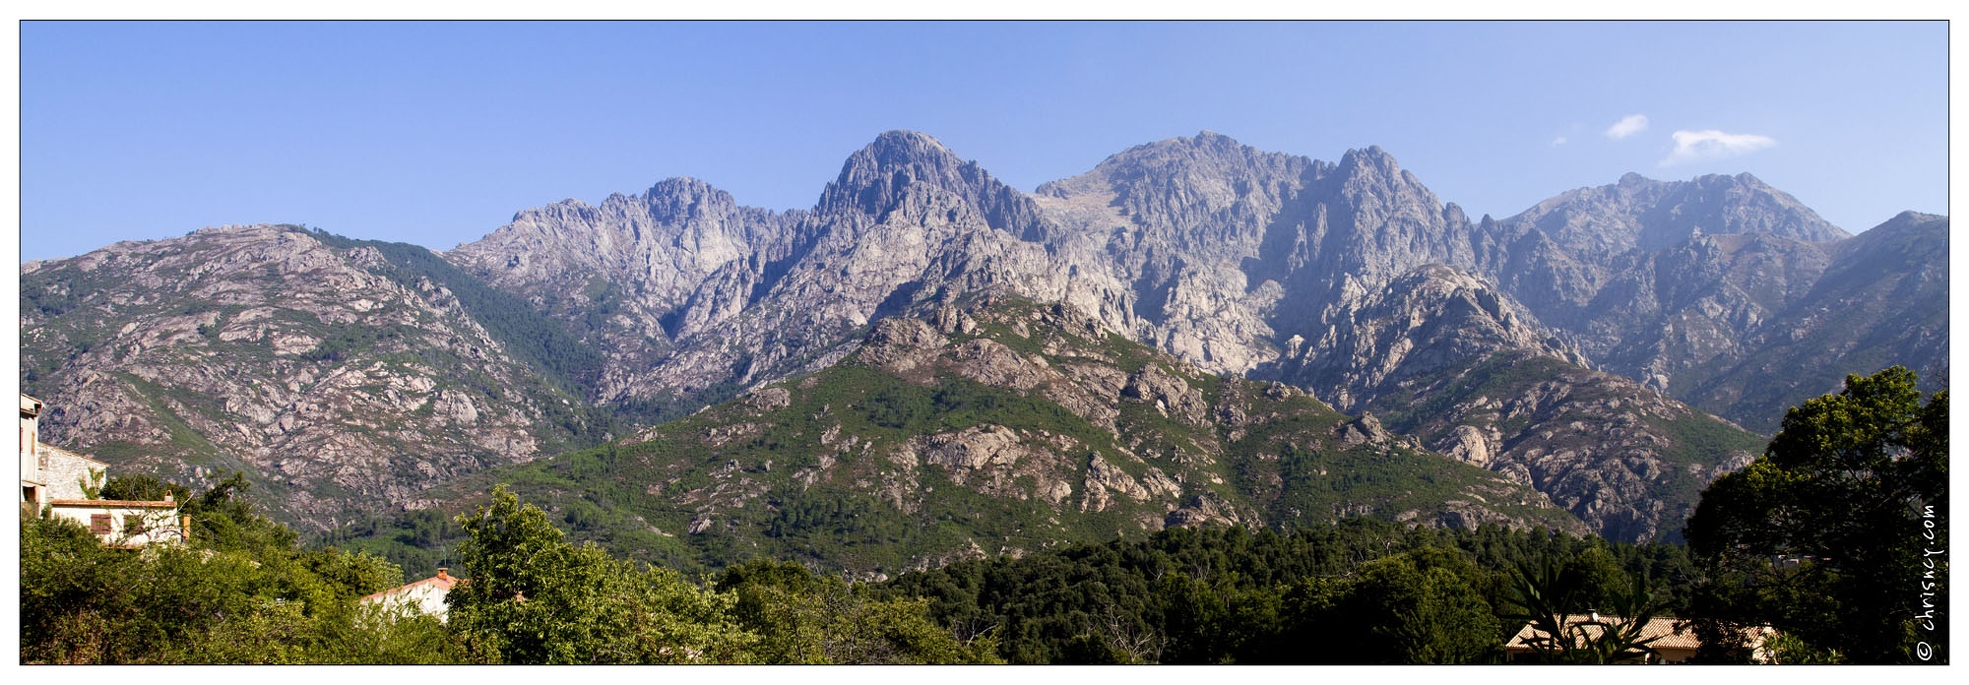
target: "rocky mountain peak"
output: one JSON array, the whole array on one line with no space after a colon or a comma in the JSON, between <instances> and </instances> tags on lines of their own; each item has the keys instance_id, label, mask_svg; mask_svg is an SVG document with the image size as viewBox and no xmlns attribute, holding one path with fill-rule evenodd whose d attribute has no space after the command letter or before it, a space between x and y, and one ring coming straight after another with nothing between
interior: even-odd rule
<instances>
[{"instance_id":1,"label":"rocky mountain peak","mask_svg":"<svg viewBox=\"0 0 1969 685\"><path fill-rule=\"evenodd\" d=\"M889 131L849 157L836 180L828 185L815 211L822 215L838 217L848 214L861 214L880 222L888 220L890 214L899 210L916 222L941 212L950 220L965 213L960 206L976 212L989 227L1012 233L1026 240L1035 240L1048 233L1032 200L992 177L974 162L963 160L934 137L911 131Z\"/></svg>"},{"instance_id":2,"label":"rocky mountain peak","mask_svg":"<svg viewBox=\"0 0 1969 685\"><path fill-rule=\"evenodd\" d=\"M1836 253L1847 254L1872 248L1882 243L1898 242L1917 243L1923 248L1932 250L1942 258L1929 267L1939 266L1945 270L1949 225L1949 218L1944 215L1937 215L1911 211L1904 211L1892 218L1856 236L1853 240L1839 242L1834 247Z\"/></svg>"},{"instance_id":3,"label":"rocky mountain peak","mask_svg":"<svg viewBox=\"0 0 1969 685\"><path fill-rule=\"evenodd\" d=\"M1948 216L1931 214L1909 210L1901 212L1887 222L1876 228L1902 224L1921 224L1947 220Z\"/></svg>"},{"instance_id":4,"label":"rocky mountain peak","mask_svg":"<svg viewBox=\"0 0 1969 685\"><path fill-rule=\"evenodd\" d=\"M1653 254L1700 235L1761 233L1811 242L1830 242L1850 236L1792 197L1749 174L1700 176L1687 181L1658 181L1630 172L1613 185L1578 189L1553 197L1502 223L1517 227L1536 227L1574 257L1591 262L1604 262L1633 249Z\"/></svg>"},{"instance_id":5,"label":"rocky mountain peak","mask_svg":"<svg viewBox=\"0 0 1969 685\"><path fill-rule=\"evenodd\" d=\"M1585 361L1577 352L1545 334L1533 315L1479 276L1442 264L1426 264L1392 278L1387 284L1357 300L1326 333L1296 350L1298 357L1282 360L1286 378L1305 387L1333 388L1337 407L1350 411L1360 409L1362 398L1378 396L1386 389L1378 387L1397 379L1426 376L1499 352L1526 353L1584 366Z\"/></svg>"},{"instance_id":6,"label":"rocky mountain peak","mask_svg":"<svg viewBox=\"0 0 1969 685\"><path fill-rule=\"evenodd\" d=\"M967 175L973 178L984 175L974 164L967 164L936 139L925 134L909 131L889 131L878 136L874 141L851 155L845 162L837 179L826 188L817 209L824 214L837 214L844 211L856 211L880 218L903 202L903 196L910 186L920 183L947 189L960 189L970 184Z\"/></svg>"},{"instance_id":7,"label":"rocky mountain peak","mask_svg":"<svg viewBox=\"0 0 1969 685\"><path fill-rule=\"evenodd\" d=\"M920 132L903 130L892 130L878 135L875 140L851 157L847 167L887 169L915 166L936 166L962 164L956 155L940 141L932 136Z\"/></svg>"},{"instance_id":8,"label":"rocky mountain peak","mask_svg":"<svg viewBox=\"0 0 1969 685\"><path fill-rule=\"evenodd\" d=\"M653 216L670 218L675 221L683 221L702 217L713 214L735 212L738 207L736 200L727 192L701 180L688 177L673 177L659 182L646 191L641 199L648 205Z\"/></svg>"},{"instance_id":9,"label":"rocky mountain peak","mask_svg":"<svg viewBox=\"0 0 1969 685\"><path fill-rule=\"evenodd\" d=\"M1364 149L1350 149L1343 154L1335 169L1338 176L1344 179L1349 178L1372 179L1389 181L1400 180L1414 183L1414 178L1402 170L1394 157L1378 146L1370 146Z\"/></svg>"},{"instance_id":10,"label":"rocky mountain peak","mask_svg":"<svg viewBox=\"0 0 1969 685\"><path fill-rule=\"evenodd\" d=\"M1187 138L1177 138L1172 141L1196 150L1207 150L1231 153L1238 153L1248 150L1256 151L1231 137L1211 130L1206 129L1199 132L1196 136Z\"/></svg>"},{"instance_id":11,"label":"rocky mountain peak","mask_svg":"<svg viewBox=\"0 0 1969 685\"><path fill-rule=\"evenodd\" d=\"M888 176L901 175L933 182L955 180L962 183L958 170L965 166L965 162L938 140L925 134L911 131L891 131L878 135L875 140L849 156L832 186L844 189L857 190L882 181Z\"/></svg>"},{"instance_id":12,"label":"rocky mountain peak","mask_svg":"<svg viewBox=\"0 0 1969 685\"><path fill-rule=\"evenodd\" d=\"M1344 153L1339 166L1346 167L1365 164L1388 167L1396 166L1393 156L1377 145L1371 145L1365 148L1351 148Z\"/></svg>"},{"instance_id":13,"label":"rocky mountain peak","mask_svg":"<svg viewBox=\"0 0 1969 685\"><path fill-rule=\"evenodd\" d=\"M1065 196L1060 190L1068 190L1082 179L1097 178L1125 187L1130 181L1153 181L1165 186L1175 182L1249 175L1255 170L1279 165L1287 160L1296 160L1302 164L1306 160L1290 155L1264 152L1243 144L1229 136L1206 130L1193 137L1178 137L1136 146L1106 158L1089 174L1040 186L1038 193ZM1055 186L1067 186L1056 190L1048 190Z\"/></svg>"},{"instance_id":14,"label":"rocky mountain peak","mask_svg":"<svg viewBox=\"0 0 1969 685\"><path fill-rule=\"evenodd\" d=\"M736 214L741 208L729 193L701 180L688 177L673 177L658 182L639 196L613 193L598 206L573 198L516 212L510 223L477 242L482 242L500 235L539 229L544 226L554 226L558 230L572 230L576 235L598 230L611 219L627 212L666 223L678 224Z\"/></svg>"},{"instance_id":15,"label":"rocky mountain peak","mask_svg":"<svg viewBox=\"0 0 1969 685\"><path fill-rule=\"evenodd\" d=\"M1337 164L1259 150L1210 130L1123 150L1087 172L1022 195L924 133L887 131L848 157L813 212L776 213L738 205L731 195L695 178L672 178L592 206L574 199L523 212L482 240L434 258L405 245L367 245L273 227L200 231L196 240L121 244L71 260L23 265L24 364L92 416L153 416L137 445L187 441L171 412L225 453L313 498L329 492L287 435L302 425L369 425L374 406L430 406L387 441L346 445L347 465L397 454L432 454L425 483L528 456L524 445L574 439L569 411L649 421L796 375L816 373L854 354L868 330L867 354L905 353L894 318L989 291L1076 306L1111 334L1150 344L1197 369L1180 385L1153 374L1090 372L1103 397L1199 428L1201 371L1274 377L1375 416L1436 450L1550 492L1599 531L1639 538L1666 531L1680 513L1648 502L1692 495L1661 474L1712 474L1721 463L1701 435L1736 432L1663 397L1685 398L1739 420L1771 416L1877 357L1946 374L1946 218L1907 213L1851 241L1817 215L1749 173L1661 182L1630 172L1611 185L1573 190L1509 219L1471 223L1377 146L1347 151ZM960 366L1018 381L1074 372L1053 366L1100 361L1059 357L1024 313L989 334L935 324ZM409 384L377 399L349 364L413 364L403 353L436 345L444 356L376 374ZM1119 451L1096 462L1073 452L1073 482L1121 483L1110 468L1131 458ZM468 371L490 363L531 395L502 398ZM210 379L166 372L181 350L214 354ZM477 445L469 433L497 416L507 423L500 447ZM235 442L226 415L249 411L262 438ZM279 394L214 380L229 364ZM1694 433L1686 441L1641 425L1666 416ZM330 373L366 395L310 390ZM1600 473L1627 483L1616 498L1595 498ZM1653 448L1659 463L1628 457Z\"/></svg>"}]
</instances>

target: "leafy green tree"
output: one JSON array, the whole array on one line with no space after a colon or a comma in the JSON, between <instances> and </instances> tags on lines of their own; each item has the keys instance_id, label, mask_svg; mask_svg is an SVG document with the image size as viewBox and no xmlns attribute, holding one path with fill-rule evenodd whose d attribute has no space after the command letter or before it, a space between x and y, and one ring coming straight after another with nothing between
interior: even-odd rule
<instances>
[{"instance_id":1,"label":"leafy green tree","mask_svg":"<svg viewBox=\"0 0 1969 685\"><path fill-rule=\"evenodd\" d=\"M366 620L360 596L401 583L401 571L374 556L332 549L303 550L294 545L293 532L258 515L249 502L234 497L244 480L227 479L193 498L183 486L143 477L125 477L105 482L104 491L126 497L155 500L161 492L179 493L195 528L220 534L195 535L189 544L153 545L140 550L106 548L80 526L65 519L30 518L21 523L21 651L23 663L443 663L459 661L465 654L434 620L405 622Z\"/></svg>"},{"instance_id":2,"label":"leafy green tree","mask_svg":"<svg viewBox=\"0 0 1969 685\"><path fill-rule=\"evenodd\" d=\"M1859 664L1919 661L1918 644L1946 645L1946 620L1935 620L1938 632L1920 633L1916 617L1941 614L1947 605L1947 557L1926 554L1947 536L1947 392L1937 392L1924 405L1913 373L1898 365L1868 377L1849 375L1842 393L1815 398L1787 412L1780 431L1762 455L1745 468L1717 480L1705 492L1685 531L1691 551L1708 575L1696 596L1705 642L1738 643L1743 627L1769 623L1814 650L1827 650ZM1946 662L1946 653L1930 655Z\"/></svg>"},{"instance_id":3,"label":"leafy green tree","mask_svg":"<svg viewBox=\"0 0 1969 685\"><path fill-rule=\"evenodd\" d=\"M988 637L963 643L931 617L928 598L875 598L864 587L852 586L838 578L819 576L797 563L757 559L726 569L717 586L738 596L734 613L742 626L760 637L752 650L758 662L780 664L956 664L1003 663L995 654L997 644Z\"/></svg>"},{"instance_id":4,"label":"leafy green tree","mask_svg":"<svg viewBox=\"0 0 1969 685\"><path fill-rule=\"evenodd\" d=\"M1500 656L1502 642L1528 619L1509 619L1513 569L1550 564L1563 579L1563 593L1585 611L1616 612L1636 576L1662 579L1664 586L1650 589L1658 598L1686 598L1693 570L1677 547L1615 544L1542 530L1440 530L1362 519L1304 527L1289 534L1232 527L1164 530L1143 540L1067 546L1012 558L970 560L905 575L879 586L884 592L929 599L933 617L960 636L990 633L999 641L1001 656L1014 663L1264 663L1293 664L1486 662Z\"/></svg>"},{"instance_id":5,"label":"leafy green tree","mask_svg":"<svg viewBox=\"0 0 1969 685\"><path fill-rule=\"evenodd\" d=\"M89 468L87 472L87 477L77 480L85 499L103 499L101 493L104 486L105 470Z\"/></svg>"},{"instance_id":6,"label":"leafy green tree","mask_svg":"<svg viewBox=\"0 0 1969 685\"><path fill-rule=\"evenodd\" d=\"M101 499L157 501L165 499L167 495L181 503L191 501L193 497L189 489L182 485L165 481L149 474L129 474L109 477L101 486L99 494Z\"/></svg>"},{"instance_id":7,"label":"leafy green tree","mask_svg":"<svg viewBox=\"0 0 1969 685\"><path fill-rule=\"evenodd\" d=\"M235 551L260 555L284 553L295 549L298 543L298 535L291 529L259 513L258 507L249 496L252 485L243 472L234 472L212 484L197 496L186 497L180 511L192 519L191 539L202 547L224 551Z\"/></svg>"},{"instance_id":8,"label":"leafy green tree","mask_svg":"<svg viewBox=\"0 0 1969 685\"><path fill-rule=\"evenodd\" d=\"M1483 663L1494 661L1501 653L1501 628L1497 616L1478 588L1486 584L1490 576L1459 549L1424 546L1362 563L1353 573L1335 577L1306 577L1283 588L1277 635L1270 638L1256 636L1249 643L1260 646L1237 656L1240 663L1402 664Z\"/></svg>"},{"instance_id":9,"label":"leafy green tree","mask_svg":"<svg viewBox=\"0 0 1969 685\"><path fill-rule=\"evenodd\" d=\"M1165 575L1154 588L1162 610L1162 634L1133 624L1109 608L1091 616L1092 635L1116 655L1115 663L1152 663L1163 659L1172 663L1263 663L1272 661L1285 610L1285 598L1271 586L1252 583L1236 572L1212 574L1208 582L1179 571Z\"/></svg>"},{"instance_id":10,"label":"leafy green tree","mask_svg":"<svg viewBox=\"0 0 1969 685\"><path fill-rule=\"evenodd\" d=\"M480 658L507 663L719 663L740 661L754 636L741 630L730 618L734 596L700 589L675 572L616 559L592 544L571 545L540 508L521 502L501 485L494 490L491 504L457 520L472 536L457 550L469 576L448 594L450 623Z\"/></svg>"},{"instance_id":11,"label":"leafy green tree","mask_svg":"<svg viewBox=\"0 0 1969 685\"><path fill-rule=\"evenodd\" d=\"M1356 657L1370 663L1446 664L1485 662L1498 657L1500 627L1489 605L1476 590L1470 579L1481 571L1455 551L1428 548L1366 563L1341 604L1345 622L1360 627L1362 640Z\"/></svg>"}]
</instances>

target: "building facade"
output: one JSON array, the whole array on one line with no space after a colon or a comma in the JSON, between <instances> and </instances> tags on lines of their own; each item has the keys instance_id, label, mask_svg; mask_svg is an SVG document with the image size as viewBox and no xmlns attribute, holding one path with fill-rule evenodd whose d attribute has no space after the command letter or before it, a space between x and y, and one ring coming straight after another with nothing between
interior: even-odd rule
<instances>
[{"instance_id":1,"label":"building facade","mask_svg":"<svg viewBox=\"0 0 1969 685\"><path fill-rule=\"evenodd\" d=\"M188 540L189 521L179 513L179 503L168 499L157 501L112 500L94 499L90 488L99 487L108 476L108 466L104 462L41 442L38 421L46 406L41 401L21 393L20 445L21 507L23 517L47 515L74 521L88 529L105 545L132 548L158 543L182 543Z\"/></svg>"},{"instance_id":2,"label":"building facade","mask_svg":"<svg viewBox=\"0 0 1969 685\"><path fill-rule=\"evenodd\" d=\"M187 532L190 528L188 518L179 514L178 503L170 500L156 501L81 499L60 499L47 501L47 509L51 517L67 519L82 525L107 546L123 548L139 548L152 544L174 544L187 542Z\"/></svg>"},{"instance_id":3,"label":"building facade","mask_svg":"<svg viewBox=\"0 0 1969 685\"><path fill-rule=\"evenodd\" d=\"M436 576L370 595L359 600L362 604L379 606L388 611L413 611L437 617L441 622L446 619L448 611L447 595L459 580L448 575L448 568L438 568Z\"/></svg>"}]
</instances>

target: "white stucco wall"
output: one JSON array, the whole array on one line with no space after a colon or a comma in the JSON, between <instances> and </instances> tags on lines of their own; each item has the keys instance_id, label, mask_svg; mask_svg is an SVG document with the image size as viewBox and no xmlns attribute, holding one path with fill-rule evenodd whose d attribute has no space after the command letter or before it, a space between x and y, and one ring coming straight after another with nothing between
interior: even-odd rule
<instances>
[{"instance_id":1,"label":"white stucco wall","mask_svg":"<svg viewBox=\"0 0 1969 685\"><path fill-rule=\"evenodd\" d=\"M114 500L98 500L84 501L67 500L53 502L50 507L53 516L74 521L93 532L94 516L108 515L109 532L96 534L103 543L111 546L138 547L159 543L172 544L184 542L184 533L176 506L139 506L148 503L137 503ZM142 531L132 530L129 525L133 517L142 524Z\"/></svg>"},{"instance_id":2,"label":"white stucco wall","mask_svg":"<svg viewBox=\"0 0 1969 685\"><path fill-rule=\"evenodd\" d=\"M421 613L434 616L442 620L446 620L448 606L445 601L450 588L449 583L432 582L436 579L427 579L412 584L373 595L362 600L364 603L378 605L388 610L413 609Z\"/></svg>"}]
</instances>

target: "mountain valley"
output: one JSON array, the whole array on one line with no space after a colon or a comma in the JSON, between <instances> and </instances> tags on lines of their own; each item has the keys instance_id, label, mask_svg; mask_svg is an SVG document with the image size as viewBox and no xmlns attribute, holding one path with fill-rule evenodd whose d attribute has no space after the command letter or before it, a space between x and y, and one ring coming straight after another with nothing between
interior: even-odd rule
<instances>
[{"instance_id":1,"label":"mountain valley","mask_svg":"<svg viewBox=\"0 0 1969 685\"><path fill-rule=\"evenodd\" d=\"M192 481L223 470L244 470L286 521L319 533L368 517L464 507L505 481L620 553L695 565L769 554L867 575L1182 526L1233 524L1283 529L1355 515L1434 526L1540 526L1627 541L1674 540L1706 483L1751 461L1789 406L1896 363L1947 386L1947 217L1905 213L1855 237L1748 174L1663 182L1630 174L1611 185L1565 192L1514 217L1470 219L1378 148L1348 151L1335 163L1257 150L1212 132L1129 148L1084 174L1021 193L922 133L895 131L851 155L810 211L761 211L702 181L675 178L595 206L572 200L522 212L481 240L445 253L288 226L224 227L22 266L22 389L48 402L47 440L131 470Z\"/></svg>"}]
</instances>

